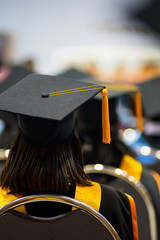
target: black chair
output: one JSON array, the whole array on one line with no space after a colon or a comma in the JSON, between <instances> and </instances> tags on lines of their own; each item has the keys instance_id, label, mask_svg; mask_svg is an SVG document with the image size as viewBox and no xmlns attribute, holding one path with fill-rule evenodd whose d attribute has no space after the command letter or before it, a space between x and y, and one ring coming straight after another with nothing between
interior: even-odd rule
<instances>
[{"instance_id":1,"label":"black chair","mask_svg":"<svg viewBox=\"0 0 160 240\"><path fill-rule=\"evenodd\" d=\"M86 165L85 168L85 172L89 175L92 180L97 182L111 186L115 188L132 196L135 201L137 212L137 217L139 236L139 240L156 240L158 239L158 235L157 222L155 209L152 202L151 198L147 190L146 189L139 181L135 180L133 176L129 176L126 172L118 168L111 167L109 166L105 166L101 164L95 164L91 165Z\"/></svg>"},{"instance_id":2,"label":"black chair","mask_svg":"<svg viewBox=\"0 0 160 240\"><path fill-rule=\"evenodd\" d=\"M60 240L64 239L77 240L86 240L90 239L95 240L120 240L120 238L115 230L112 226L102 215L86 204L69 197L53 195L33 195L31 196L23 197L13 201L0 208L0 239L7 240L29 240L37 240ZM75 207L73 211L53 217L47 218L37 217L15 211L15 208L20 206L41 201L59 203L66 204Z\"/></svg>"}]
</instances>

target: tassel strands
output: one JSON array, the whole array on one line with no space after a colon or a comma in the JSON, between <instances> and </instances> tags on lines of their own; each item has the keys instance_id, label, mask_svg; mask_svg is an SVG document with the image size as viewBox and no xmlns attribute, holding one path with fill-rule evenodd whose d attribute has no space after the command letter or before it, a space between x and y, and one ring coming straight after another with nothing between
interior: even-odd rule
<instances>
[{"instance_id":1,"label":"tassel strands","mask_svg":"<svg viewBox=\"0 0 160 240\"><path fill-rule=\"evenodd\" d=\"M137 118L137 127L139 131L143 131L143 124L142 109L141 99L141 95L140 91L136 91L135 96L135 110Z\"/></svg>"},{"instance_id":2,"label":"tassel strands","mask_svg":"<svg viewBox=\"0 0 160 240\"><path fill-rule=\"evenodd\" d=\"M102 99L102 126L103 140L101 140L105 143L110 143L111 141L110 127L109 114L109 109L108 98L107 94L108 92L106 88L101 91Z\"/></svg>"}]
</instances>

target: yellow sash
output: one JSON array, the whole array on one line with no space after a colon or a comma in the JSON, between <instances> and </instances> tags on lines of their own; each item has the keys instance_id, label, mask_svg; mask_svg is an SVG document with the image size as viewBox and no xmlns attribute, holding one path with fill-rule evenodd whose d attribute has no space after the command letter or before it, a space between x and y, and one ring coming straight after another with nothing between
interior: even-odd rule
<instances>
[{"instance_id":1,"label":"yellow sash","mask_svg":"<svg viewBox=\"0 0 160 240\"><path fill-rule=\"evenodd\" d=\"M96 183L97 182L92 182L93 185L91 186L82 186L77 184L76 186L75 199L85 203L92 207L93 208L97 211L99 211L100 206L101 202L101 189L100 184Z\"/></svg>"},{"instance_id":2,"label":"yellow sash","mask_svg":"<svg viewBox=\"0 0 160 240\"><path fill-rule=\"evenodd\" d=\"M18 198L22 197L22 195L15 195L9 194L7 190L5 191L6 190L2 190L1 186L0 189L0 207L1 207L10 202L17 199ZM17 211L24 213L26 213L25 207L23 205L21 206L16 208Z\"/></svg>"},{"instance_id":3,"label":"yellow sash","mask_svg":"<svg viewBox=\"0 0 160 240\"><path fill-rule=\"evenodd\" d=\"M142 170L142 166L140 162L139 162L135 159L128 155L124 155L121 162L120 167L120 169L125 170L128 174L132 176L137 180L139 181L141 178Z\"/></svg>"},{"instance_id":4,"label":"yellow sash","mask_svg":"<svg viewBox=\"0 0 160 240\"><path fill-rule=\"evenodd\" d=\"M99 211L101 200L101 188L99 184L94 182L92 182L93 186L85 186L77 185L76 188L75 195L75 199L76 199L85 203L92 207L96 210ZM18 198L22 197L22 195L13 195L8 193L8 191L2 190L1 186L0 188L0 207L1 207L10 202ZM25 207L23 205L17 208L15 209L23 213L26 213Z\"/></svg>"}]
</instances>

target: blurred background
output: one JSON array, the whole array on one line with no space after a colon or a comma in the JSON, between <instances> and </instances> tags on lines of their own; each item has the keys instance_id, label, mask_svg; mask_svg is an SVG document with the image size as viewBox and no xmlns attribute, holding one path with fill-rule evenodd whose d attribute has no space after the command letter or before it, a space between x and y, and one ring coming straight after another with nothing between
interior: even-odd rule
<instances>
[{"instance_id":1,"label":"blurred background","mask_svg":"<svg viewBox=\"0 0 160 240\"><path fill-rule=\"evenodd\" d=\"M160 38L158 25L160 21L156 11L160 9L159 4L152 10L150 6L155 3L158 4L157 1L147 0L114 0L110 1L102 0L80 0L82 1L70 0L66 1L44 0L27 1L19 0L12 1L6 0L1 0L0 15L0 83L3 83L11 74L14 66L22 66L29 71L44 74L57 75L71 68L75 68L100 80L110 83L124 83L139 84L150 81L156 78L159 84L160 68ZM130 126L132 128L123 134L122 138L125 142L136 149L140 155L151 155L151 163L160 158L160 143L160 129L159 112L153 119L146 115L144 134L145 138L142 139L142 134L134 130L133 119L133 115L126 103L121 105L119 115L123 132ZM141 14L144 10L150 8L149 15ZM4 122L1 122L0 130L2 133L5 128ZM151 148L145 148L142 152L138 149L143 146ZM4 89L0 85L0 92ZM145 162L144 159L139 158L140 161ZM148 23L147 19L154 20ZM8 148L10 143L9 144L3 147ZM157 103L158 95L155 100ZM155 158L155 151L157 154ZM152 147L154 151L151 151Z\"/></svg>"},{"instance_id":2,"label":"blurred background","mask_svg":"<svg viewBox=\"0 0 160 240\"><path fill-rule=\"evenodd\" d=\"M26 1L14 0L16 1L2 0L0 11L0 51L1 57L6 64L21 64L32 60L36 71L42 73L49 74L53 74L74 66L97 77L110 81L139 82L151 77L160 75L160 38L156 31L155 31L142 21L134 17L133 13L152 2L151 0L136 0L132 1L126 0L114 0L110 1L102 0L86 0L76 1L70 0L66 1L62 0L57 1L53 0Z\"/></svg>"}]
</instances>

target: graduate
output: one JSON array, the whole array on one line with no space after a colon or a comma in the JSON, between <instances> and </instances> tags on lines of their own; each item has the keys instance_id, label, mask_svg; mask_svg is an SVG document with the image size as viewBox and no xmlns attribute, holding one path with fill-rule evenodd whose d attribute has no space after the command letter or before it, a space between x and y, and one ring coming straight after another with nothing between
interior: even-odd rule
<instances>
[{"instance_id":1,"label":"graduate","mask_svg":"<svg viewBox=\"0 0 160 240\"><path fill-rule=\"evenodd\" d=\"M102 103L100 98L96 97L90 100L84 105L80 107L77 111L77 130L80 137L82 143L82 147L84 155L84 161L85 165L90 164L101 164L118 168L125 171L143 184L146 188L153 202L156 211L158 227L160 223L160 193L159 195L160 178L159 174L152 169L150 170L136 160L136 152L124 143L120 137L119 131L120 129L119 120L116 108L119 96L123 95L127 95L131 92L127 91L122 93L122 92L118 90L116 91L108 91L109 105L109 112L111 136L111 140L110 144L103 144L100 140L102 137L102 132L101 127L102 117Z\"/></svg>"},{"instance_id":2,"label":"graduate","mask_svg":"<svg viewBox=\"0 0 160 240\"><path fill-rule=\"evenodd\" d=\"M110 144L104 144L101 140L103 136L102 131L102 99L100 94L89 100L86 104L79 107L76 112L76 128L80 138L82 144L82 148L84 156L84 164L102 164L115 167L125 171L139 181L145 186L151 197L156 210L157 220L157 224L160 224L160 197L159 193L160 189L160 177L158 173L153 169L149 170L138 161L136 159L136 152L122 141L119 134L120 124L119 118L117 112L117 106L119 98L123 96L127 98L132 98L134 109L133 109L137 118L137 128L141 131L143 131L143 119L141 105L141 94L139 90L136 85L116 84L106 84L108 91L107 95L109 100L109 116L110 124L111 140ZM61 77L69 77L89 83L103 83L88 75L80 72L76 69L69 69L69 70L61 74Z\"/></svg>"},{"instance_id":3,"label":"graduate","mask_svg":"<svg viewBox=\"0 0 160 240\"><path fill-rule=\"evenodd\" d=\"M106 96L106 90L104 86L86 83L63 78L37 74L31 74L4 92L0 96L0 110L14 113L17 116L19 131L11 147L9 156L5 165L1 176L0 197L0 207L11 201L20 197L32 194L60 194L75 198L89 205L104 215L113 226L122 240L138 240L138 235L137 218L135 204L133 198L119 191L95 182L92 182L83 170L83 156L80 141L75 128L75 119L74 114L75 110L84 104L100 92ZM56 215L64 212L71 211L70 207L65 208L63 207L47 205L43 205L39 204L24 209L24 212L37 216L47 217Z\"/></svg>"}]
</instances>

